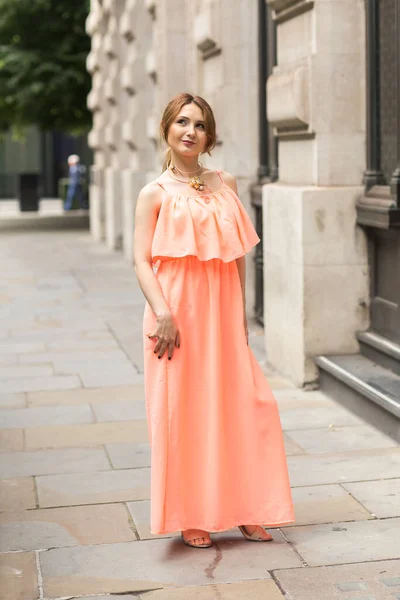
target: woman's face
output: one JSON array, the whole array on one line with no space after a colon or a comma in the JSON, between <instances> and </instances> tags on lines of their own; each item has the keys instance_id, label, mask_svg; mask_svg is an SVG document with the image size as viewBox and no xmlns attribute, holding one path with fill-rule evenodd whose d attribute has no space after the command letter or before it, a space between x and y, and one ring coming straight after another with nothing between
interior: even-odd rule
<instances>
[{"instance_id":1,"label":"woman's face","mask_svg":"<svg viewBox=\"0 0 400 600\"><path fill-rule=\"evenodd\" d=\"M203 111L195 104L191 103L184 106L177 115L169 128L167 142L171 149L176 153L186 156L193 156L201 154L205 149L207 141L207 136L205 131Z\"/></svg>"}]
</instances>

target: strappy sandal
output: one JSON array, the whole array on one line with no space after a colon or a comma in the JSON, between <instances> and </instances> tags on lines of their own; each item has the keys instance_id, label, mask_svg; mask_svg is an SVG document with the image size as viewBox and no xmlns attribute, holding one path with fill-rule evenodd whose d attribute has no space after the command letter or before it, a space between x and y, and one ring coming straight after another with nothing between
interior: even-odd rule
<instances>
[{"instance_id":1,"label":"strappy sandal","mask_svg":"<svg viewBox=\"0 0 400 600\"><path fill-rule=\"evenodd\" d=\"M197 545L193 543L191 543L198 539L205 539L205 536L202 536L194 537L189 540L185 540L185 539L182 532L181 534L182 538L185 544L186 545L192 548L200 548L200 549L212 547L213 543L210 539L210 543Z\"/></svg>"},{"instance_id":2,"label":"strappy sandal","mask_svg":"<svg viewBox=\"0 0 400 600\"><path fill-rule=\"evenodd\" d=\"M257 530L252 534L250 535L245 526L239 526L239 529L242 534L245 538L246 540L256 542L268 542L273 541L273 537L272 536L268 539L261 538L259 532L258 534Z\"/></svg>"}]
</instances>

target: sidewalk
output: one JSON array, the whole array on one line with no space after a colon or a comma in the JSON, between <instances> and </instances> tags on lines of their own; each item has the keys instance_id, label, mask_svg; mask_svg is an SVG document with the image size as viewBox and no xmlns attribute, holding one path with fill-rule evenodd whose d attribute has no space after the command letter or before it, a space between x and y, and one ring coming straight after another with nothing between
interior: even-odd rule
<instances>
[{"instance_id":1,"label":"sidewalk","mask_svg":"<svg viewBox=\"0 0 400 600\"><path fill-rule=\"evenodd\" d=\"M216 543L212 549L199 551L185 547L177 536L152 536L149 531L149 507L150 461L144 403L141 328L144 301L131 266L117 253L111 255L104 245L94 244L87 232L75 231L2 233L0 239L0 596L2 600L24 600L72 598L98 600L280 600L400 600L400 447L317 391L304 393L273 374L269 379L279 403L284 430L297 520L296 525L272 530L275 540L272 544L247 543L236 529L213 537ZM258 360L263 361L262 332L253 326L249 338Z\"/></svg>"}]
</instances>

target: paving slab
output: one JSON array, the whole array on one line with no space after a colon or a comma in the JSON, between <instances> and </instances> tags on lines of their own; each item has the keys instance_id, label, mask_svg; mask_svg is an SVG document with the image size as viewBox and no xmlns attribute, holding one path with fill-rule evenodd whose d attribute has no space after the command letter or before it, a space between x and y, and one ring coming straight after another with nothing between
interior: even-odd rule
<instances>
[{"instance_id":1,"label":"paving slab","mask_svg":"<svg viewBox=\"0 0 400 600\"><path fill-rule=\"evenodd\" d=\"M56 406L34 407L18 409L0 409L0 428L4 429L7 428L27 428L46 425L64 425L90 423L94 423L94 417L90 406L88 404L77 406Z\"/></svg>"},{"instance_id":2,"label":"paving slab","mask_svg":"<svg viewBox=\"0 0 400 600\"><path fill-rule=\"evenodd\" d=\"M317 566L394 559L400 558L400 518L380 520L369 520L354 522L342 522L326 525L315 525L286 528L282 529L309 566Z\"/></svg>"},{"instance_id":3,"label":"paving slab","mask_svg":"<svg viewBox=\"0 0 400 600\"><path fill-rule=\"evenodd\" d=\"M39 549L46 549L55 547L78 546L113 543L129 541L136 541L136 536L129 522L129 515L125 506L121 504L108 504L102 505L30 510L9 512L0 514L0 551L4 552Z\"/></svg>"},{"instance_id":4,"label":"paving slab","mask_svg":"<svg viewBox=\"0 0 400 600\"><path fill-rule=\"evenodd\" d=\"M374 518L368 510L341 486L336 484L331 485L293 488L292 493L295 510L295 515L296 521L290 527L303 525L325 523L333 523L343 521L351 521L371 519Z\"/></svg>"},{"instance_id":5,"label":"paving slab","mask_svg":"<svg viewBox=\"0 0 400 600\"><path fill-rule=\"evenodd\" d=\"M6 355L2 354L4 355L0 355L0 365L3 366L10 365L14 365L18 363L18 357L15 355Z\"/></svg>"},{"instance_id":6,"label":"paving slab","mask_svg":"<svg viewBox=\"0 0 400 600\"><path fill-rule=\"evenodd\" d=\"M144 400L134 401L131 399L124 399L122 400L98 404L92 407L98 422L107 422L131 420L146 419L146 406Z\"/></svg>"},{"instance_id":7,"label":"paving slab","mask_svg":"<svg viewBox=\"0 0 400 600\"><path fill-rule=\"evenodd\" d=\"M56 341L46 343L46 350L50 352L70 352L74 350L80 351L87 350L97 351L112 350L120 350L119 345L110 335L109 338L100 340L93 339L65 340L60 339ZM41 351L45 350L44 345Z\"/></svg>"},{"instance_id":8,"label":"paving slab","mask_svg":"<svg viewBox=\"0 0 400 600\"><path fill-rule=\"evenodd\" d=\"M322 392L318 390L311 391L307 391L291 386L283 389L273 389L274 396L277 401L280 411L289 410L298 408L317 407L319 406L336 407L337 405L332 399ZM270 384L270 378L267 378Z\"/></svg>"},{"instance_id":9,"label":"paving slab","mask_svg":"<svg viewBox=\"0 0 400 600\"><path fill-rule=\"evenodd\" d=\"M4 354L7 355L16 355L25 353L40 352L44 352L45 348L44 344L40 342L28 342L30 343L8 340L6 341L0 341L0 355Z\"/></svg>"},{"instance_id":10,"label":"paving slab","mask_svg":"<svg viewBox=\"0 0 400 600\"><path fill-rule=\"evenodd\" d=\"M36 565L36 558L34 553L12 553L0 555L0 570L1 600L39 600L39 594Z\"/></svg>"},{"instance_id":11,"label":"paving slab","mask_svg":"<svg viewBox=\"0 0 400 600\"><path fill-rule=\"evenodd\" d=\"M56 371L64 369L66 373L69 369L76 369L76 365L97 364L105 362L112 362L127 361L126 356L122 350L101 350L94 352L90 350L75 352L49 352L21 355L18 359L20 364L26 365L37 364L53 364Z\"/></svg>"},{"instance_id":12,"label":"paving slab","mask_svg":"<svg viewBox=\"0 0 400 600\"><path fill-rule=\"evenodd\" d=\"M47 390L76 389L81 387L81 382L78 377L74 375L70 376L60 376L38 377L19 379L4 379L2 382L2 390L9 393L18 392L27 392Z\"/></svg>"},{"instance_id":13,"label":"paving slab","mask_svg":"<svg viewBox=\"0 0 400 600\"><path fill-rule=\"evenodd\" d=\"M334 483L341 483L396 478L400 478L400 448L369 450L328 454L317 456L292 456L288 457L290 480L292 487L299 487L311 485L320 485Z\"/></svg>"},{"instance_id":14,"label":"paving slab","mask_svg":"<svg viewBox=\"0 0 400 600\"><path fill-rule=\"evenodd\" d=\"M299 455L303 455L306 454L305 450L299 445L285 432L283 434L284 439L285 451L287 456Z\"/></svg>"},{"instance_id":15,"label":"paving slab","mask_svg":"<svg viewBox=\"0 0 400 600\"><path fill-rule=\"evenodd\" d=\"M149 443L136 443L134 444L128 443L122 444L107 444L106 449L110 458L113 468L118 469L149 467L151 466L151 451Z\"/></svg>"},{"instance_id":16,"label":"paving slab","mask_svg":"<svg viewBox=\"0 0 400 600\"><path fill-rule=\"evenodd\" d=\"M53 368L50 366L36 366L26 365L16 364L18 365L0 366L0 379L7 379L33 377L45 377L53 375Z\"/></svg>"},{"instance_id":17,"label":"paving slab","mask_svg":"<svg viewBox=\"0 0 400 600\"><path fill-rule=\"evenodd\" d=\"M374 427L365 425L366 426L346 427L335 427L319 429L307 429L287 431L288 436L309 454L320 454L334 452L339 452L368 449L398 447L398 444L392 439L375 429Z\"/></svg>"},{"instance_id":18,"label":"paving slab","mask_svg":"<svg viewBox=\"0 0 400 600\"><path fill-rule=\"evenodd\" d=\"M400 517L400 479L389 479L367 482L353 483L343 484L343 487L347 490L372 513L379 518Z\"/></svg>"},{"instance_id":19,"label":"paving slab","mask_svg":"<svg viewBox=\"0 0 400 600\"><path fill-rule=\"evenodd\" d=\"M88 403L92 404L116 402L124 400L133 401L145 399L145 392L143 383L139 384L112 386L108 388L90 389L67 390L46 392L27 392L27 399L28 406L57 405L69 405L84 404Z\"/></svg>"},{"instance_id":20,"label":"paving slab","mask_svg":"<svg viewBox=\"0 0 400 600\"><path fill-rule=\"evenodd\" d=\"M82 425L58 426L51 426L30 428L25 430L25 449L29 450L45 448L53 448L94 447L117 442L129 442L133 440L138 443L147 442L148 438L148 431L147 422L143 420L131 421L109 423L97 423Z\"/></svg>"},{"instance_id":21,"label":"paving slab","mask_svg":"<svg viewBox=\"0 0 400 600\"><path fill-rule=\"evenodd\" d=\"M286 410L280 412L282 428L286 431L302 429L319 428L333 426L348 426L365 425L365 423L353 414L338 406L326 406L323 405L315 407L303 407L296 409Z\"/></svg>"},{"instance_id":22,"label":"paving slab","mask_svg":"<svg viewBox=\"0 0 400 600\"><path fill-rule=\"evenodd\" d=\"M40 507L47 507L68 506L90 504L100 504L108 502L119 502L141 500L150 498L150 468L128 469L116 471L96 471L81 473L37 477L37 487Z\"/></svg>"},{"instance_id":23,"label":"paving slab","mask_svg":"<svg viewBox=\"0 0 400 600\"><path fill-rule=\"evenodd\" d=\"M143 375L137 372L133 365L128 368L117 367L106 370L99 370L97 369L89 371L80 371L79 375L84 387L88 388L107 387L119 385L143 383Z\"/></svg>"},{"instance_id":24,"label":"paving slab","mask_svg":"<svg viewBox=\"0 0 400 600\"><path fill-rule=\"evenodd\" d=\"M141 594L140 600L187 600L190 594L190 600L284 600L284 597L273 580L262 580L260 581L248 581L237 583L209 585L205 586L194 586L189 588L165 589Z\"/></svg>"},{"instance_id":25,"label":"paving slab","mask_svg":"<svg viewBox=\"0 0 400 600\"><path fill-rule=\"evenodd\" d=\"M27 478L7 479L0 479L0 511L3 512L35 508L36 506L35 486L33 477L25 477Z\"/></svg>"},{"instance_id":26,"label":"paving slab","mask_svg":"<svg viewBox=\"0 0 400 600\"><path fill-rule=\"evenodd\" d=\"M141 540L146 540L162 538L180 537L180 532L172 532L165 534L152 534L150 530L150 500L140 500L142 501L129 502L126 504L130 513Z\"/></svg>"},{"instance_id":27,"label":"paving slab","mask_svg":"<svg viewBox=\"0 0 400 600\"><path fill-rule=\"evenodd\" d=\"M24 442L23 429L2 429L0 432L0 452L15 452L24 450Z\"/></svg>"},{"instance_id":28,"label":"paving slab","mask_svg":"<svg viewBox=\"0 0 400 600\"><path fill-rule=\"evenodd\" d=\"M362 600L368 598L375 600L396 600L400 595L400 560L356 564L284 570L275 571L274 576L290 599L301 600L331 600L335 599L352 600Z\"/></svg>"},{"instance_id":29,"label":"paving slab","mask_svg":"<svg viewBox=\"0 0 400 600\"><path fill-rule=\"evenodd\" d=\"M0 393L0 408L22 408L26 406L26 395L23 393Z\"/></svg>"},{"instance_id":30,"label":"paving slab","mask_svg":"<svg viewBox=\"0 0 400 600\"><path fill-rule=\"evenodd\" d=\"M88 449L69 448L67 449L42 450L27 452L0 453L0 478L9 478L33 475L55 474L62 473L76 473L100 470L107 470L111 468L107 457L103 449L92 448Z\"/></svg>"},{"instance_id":31,"label":"paving slab","mask_svg":"<svg viewBox=\"0 0 400 600\"><path fill-rule=\"evenodd\" d=\"M216 543L214 547L194 553L193 549L186 547L179 539L161 539L138 542L51 550L41 554L41 562L45 596L98 594L107 592L111 593L134 592L173 586L190 586L225 583L270 578L268 571L280 568L289 568L300 566L300 560L290 546L278 534L273 544L253 544L246 542L240 533L232 533L230 537L214 535Z\"/></svg>"}]
</instances>

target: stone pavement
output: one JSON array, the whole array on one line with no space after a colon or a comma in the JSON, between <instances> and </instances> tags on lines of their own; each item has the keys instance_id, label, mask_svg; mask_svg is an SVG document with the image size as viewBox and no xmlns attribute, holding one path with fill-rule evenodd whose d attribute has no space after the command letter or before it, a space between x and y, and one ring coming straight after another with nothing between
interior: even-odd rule
<instances>
[{"instance_id":1,"label":"stone pavement","mask_svg":"<svg viewBox=\"0 0 400 600\"><path fill-rule=\"evenodd\" d=\"M141 324L144 302L132 269L118 253L112 254L83 231L2 233L0 237L0 582L1 600L77 599L150 600L280 600L400 600L400 449L395 443L316 391L303 393L274 374L268 374L281 410L297 519L296 525L273 530L273 544L248 544L235 529L215 536L215 546L208 550L190 550L175 535L158 537L149 532L149 506L150 460L144 404ZM262 332L253 325L249 340L259 360L264 361Z\"/></svg>"}]
</instances>

